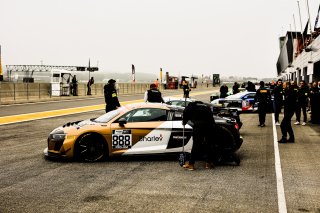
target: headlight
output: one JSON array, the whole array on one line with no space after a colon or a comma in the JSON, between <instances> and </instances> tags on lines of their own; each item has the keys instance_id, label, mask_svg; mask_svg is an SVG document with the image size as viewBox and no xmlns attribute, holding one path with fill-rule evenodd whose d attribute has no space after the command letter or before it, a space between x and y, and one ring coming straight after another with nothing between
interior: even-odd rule
<instances>
[{"instance_id":1,"label":"headlight","mask_svg":"<svg viewBox=\"0 0 320 213\"><path fill-rule=\"evenodd\" d=\"M64 140L66 135L67 134L50 134L50 138L54 140Z\"/></svg>"},{"instance_id":2,"label":"headlight","mask_svg":"<svg viewBox=\"0 0 320 213\"><path fill-rule=\"evenodd\" d=\"M63 130L59 130L55 131L54 130L51 134L50 132L49 138L53 140L59 140L57 141L64 140L66 136L66 135Z\"/></svg>"}]
</instances>

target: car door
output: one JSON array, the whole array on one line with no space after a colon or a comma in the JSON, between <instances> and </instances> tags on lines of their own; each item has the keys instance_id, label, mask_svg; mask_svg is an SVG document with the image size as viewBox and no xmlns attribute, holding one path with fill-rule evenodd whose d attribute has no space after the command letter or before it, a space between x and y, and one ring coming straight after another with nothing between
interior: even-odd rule
<instances>
[{"instance_id":1,"label":"car door","mask_svg":"<svg viewBox=\"0 0 320 213\"><path fill-rule=\"evenodd\" d=\"M171 132L171 122L167 122L167 110L159 108L139 108L131 111L122 116L115 121L111 124L112 136L112 154L120 153L124 155L141 154L146 154L161 153L165 152L167 145ZM119 119L123 118L128 122L122 126L119 125Z\"/></svg>"},{"instance_id":2,"label":"car door","mask_svg":"<svg viewBox=\"0 0 320 213\"><path fill-rule=\"evenodd\" d=\"M171 153L182 152L182 148L184 145L184 151L187 152L191 152L192 144L193 143L192 136L192 127L188 124L184 125L183 127L182 120L183 112L181 111L174 111L170 112L171 116L169 116L169 120L171 120L172 124L172 130L170 138L167 147L166 151L167 153Z\"/></svg>"}]
</instances>

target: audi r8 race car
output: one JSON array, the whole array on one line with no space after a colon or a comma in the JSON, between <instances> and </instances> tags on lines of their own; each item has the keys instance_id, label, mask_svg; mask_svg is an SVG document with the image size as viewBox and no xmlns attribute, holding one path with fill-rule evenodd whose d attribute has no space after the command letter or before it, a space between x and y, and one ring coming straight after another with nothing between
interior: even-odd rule
<instances>
[{"instance_id":1,"label":"audi r8 race car","mask_svg":"<svg viewBox=\"0 0 320 213\"><path fill-rule=\"evenodd\" d=\"M185 152L191 152L192 142L192 124L187 124L183 134L182 116L183 108L175 107L171 107L165 104L145 103L138 103L124 106L109 112L97 118L68 123L55 129L50 133L47 141L48 146L44 151L44 155L48 158L71 158L84 161L93 162L101 160L105 158L116 156L127 155L167 154L172 153L181 153L183 144ZM239 149L243 141L238 130L238 125L234 119L215 117L215 120L219 127L217 135L221 138L221 141L235 144L232 151L234 152Z\"/></svg>"}]
</instances>

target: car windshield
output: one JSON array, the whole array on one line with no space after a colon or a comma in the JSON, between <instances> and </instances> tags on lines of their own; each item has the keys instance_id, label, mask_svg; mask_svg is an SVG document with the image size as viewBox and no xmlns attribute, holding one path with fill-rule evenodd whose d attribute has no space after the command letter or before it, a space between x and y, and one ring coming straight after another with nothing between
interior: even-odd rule
<instances>
[{"instance_id":1,"label":"car windshield","mask_svg":"<svg viewBox=\"0 0 320 213\"><path fill-rule=\"evenodd\" d=\"M94 122L101 123L106 123L115 117L120 114L120 110L118 109L111 111L95 119Z\"/></svg>"},{"instance_id":2,"label":"car windshield","mask_svg":"<svg viewBox=\"0 0 320 213\"><path fill-rule=\"evenodd\" d=\"M171 101L170 105L184 107L190 103L189 101L173 100L175 101Z\"/></svg>"}]
</instances>

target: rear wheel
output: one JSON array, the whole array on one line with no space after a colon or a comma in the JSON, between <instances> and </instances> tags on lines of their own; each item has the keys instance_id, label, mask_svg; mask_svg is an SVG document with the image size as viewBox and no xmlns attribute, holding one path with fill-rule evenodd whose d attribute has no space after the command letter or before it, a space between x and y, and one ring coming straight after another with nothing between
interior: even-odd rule
<instances>
[{"instance_id":1,"label":"rear wheel","mask_svg":"<svg viewBox=\"0 0 320 213\"><path fill-rule=\"evenodd\" d=\"M102 139L98 135L90 133L87 133L82 136L77 142L75 146L75 156L77 160L89 162L95 162L103 159L107 154L106 149L107 149L106 145Z\"/></svg>"},{"instance_id":2,"label":"rear wheel","mask_svg":"<svg viewBox=\"0 0 320 213\"><path fill-rule=\"evenodd\" d=\"M212 150L214 161L215 163L220 164L226 162L234 162L238 165L240 164L240 160L235 153L234 154L236 145L234 136L230 130L223 126L216 125L214 133L215 139Z\"/></svg>"}]
</instances>

